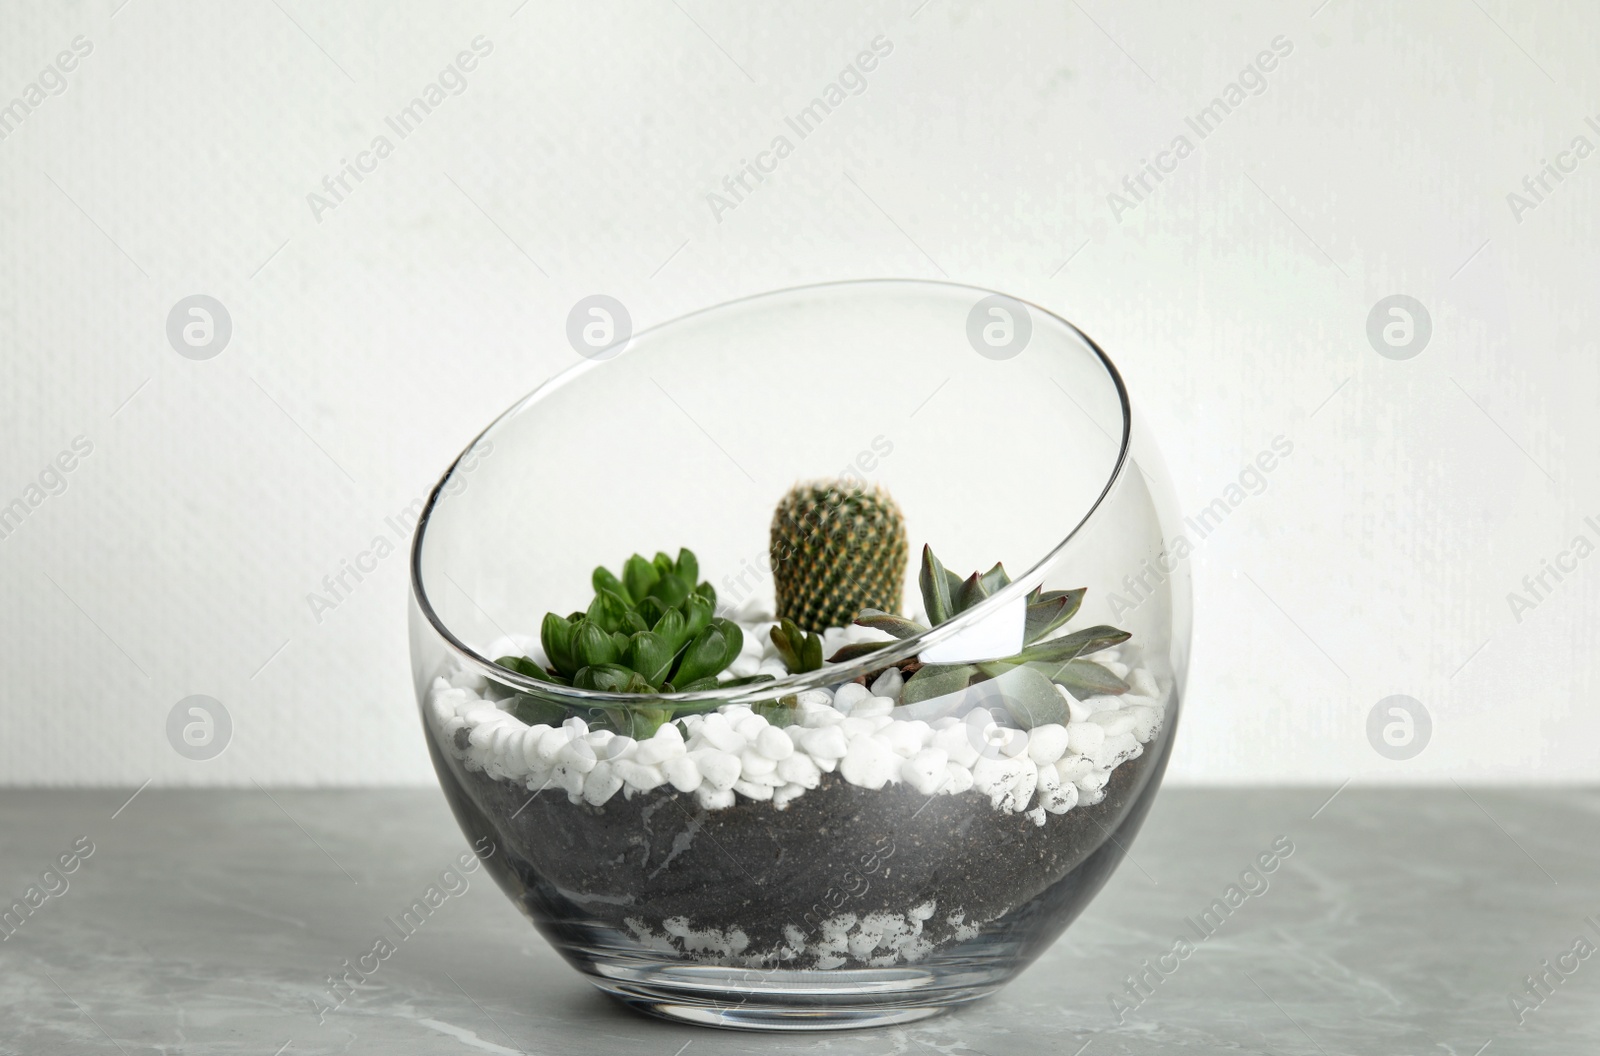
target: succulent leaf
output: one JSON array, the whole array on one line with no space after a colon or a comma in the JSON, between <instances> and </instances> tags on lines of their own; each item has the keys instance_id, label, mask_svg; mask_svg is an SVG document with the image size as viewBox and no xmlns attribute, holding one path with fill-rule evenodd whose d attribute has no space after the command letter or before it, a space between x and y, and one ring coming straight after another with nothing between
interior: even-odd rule
<instances>
[{"instance_id":1,"label":"succulent leaf","mask_svg":"<svg viewBox=\"0 0 1600 1056\"><path fill-rule=\"evenodd\" d=\"M545 653L556 670L569 678L573 676L579 667L572 650L573 640L575 633L573 622L554 613L548 613L544 618L541 628L541 643Z\"/></svg>"},{"instance_id":2,"label":"succulent leaf","mask_svg":"<svg viewBox=\"0 0 1600 1056\"><path fill-rule=\"evenodd\" d=\"M574 687L587 690L617 693L648 693L654 690L637 672L618 664L600 664L583 667L572 680Z\"/></svg>"},{"instance_id":3,"label":"succulent leaf","mask_svg":"<svg viewBox=\"0 0 1600 1056\"><path fill-rule=\"evenodd\" d=\"M919 584L930 625L936 626L950 619L955 613L949 574L929 546L925 544L919 578Z\"/></svg>"},{"instance_id":4,"label":"succulent leaf","mask_svg":"<svg viewBox=\"0 0 1600 1056\"><path fill-rule=\"evenodd\" d=\"M1024 642L1032 644L1070 621L1080 607L1087 588L1080 588L1069 592L1053 592L1056 596L1048 600L1040 600L1027 606L1024 634Z\"/></svg>"},{"instance_id":5,"label":"succulent leaf","mask_svg":"<svg viewBox=\"0 0 1600 1056\"><path fill-rule=\"evenodd\" d=\"M791 620L783 618L768 632L772 642L789 673L796 674L819 669L823 666L822 652L823 642L820 635L808 635Z\"/></svg>"},{"instance_id":6,"label":"succulent leaf","mask_svg":"<svg viewBox=\"0 0 1600 1056\"><path fill-rule=\"evenodd\" d=\"M583 623L577 628L573 645L573 652L579 664L585 667L615 664L620 657L620 651L613 636L595 622L590 620Z\"/></svg>"},{"instance_id":7,"label":"succulent leaf","mask_svg":"<svg viewBox=\"0 0 1600 1056\"><path fill-rule=\"evenodd\" d=\"M597 566L594 570L591 577L591 585L595 592L609 591L623 596L631 602L637 600L629 596L629 592L616 576L603 566Z\"/></svg>"},{"instance_id":8,"label":"succulent leaf","mask_svg":"<svg viewBox=\"0 0 1600 1056\"><path fill-rule=\"evenodd\" d=\"M961 586L954 596L955 606L958 613L971 608L983 600L989 595L982 576L975 572L966 580L962 582Z\"/></svg>"},{"instance_id":9,"label":"succulent leaf","mask_svg":"<svg viewBox=\"0 0 1600 1056\"><path fill-rule=\"evenodd\" d=\"M527 725L541 725L558 726L567 717L567 710L564 705L548 699L528 694L518 694L508 709L514 716Z\"/></svg>"},{"instance_id":10,"label":"succulent leaf","mask_svg":"<svg viewBox=\"0 0 1600 1056\"><path fill-rule=\"evenodd\" d=\"M737 657L742 646L742 632L737 625L717 617L689 643L673 673L672 682L679 692L687 691L683 687L714 676Z\"/></svg>"},{"instance_id":11,"label":"succulent leaf","mask_svg":"<svg viewBox=\"0 0 1600 1056\"><path fill-rule=\"evenodd\" d=\"M657 567L636 553L625 562L623 572L622 581L626 589L626 596L637 602L648 596L661 577Z\"/></svg>"},{"instance_id":12,"label":"succulent leaf","mask_svg":"<svg viewBox=\"0 0 1600 1056\"><path fill-rule=\"evenodd\" d=\"M1128 640L1131 636L1128 632L1104 625L1099 625L1026 647L1016 658L1020 661L1037 661L1049 663L1064 663L1086 654L1097 652Z\"/></svg>"},{"instance_id":13,"label":"succulent leaf","mask_svg":"<svg viewBox=\"0 0 1600 1056\"><path fill-rule=\"evenodd\" d=\"M675 569L676 576L687 585L693 587L699 579L699 569L697 557L694 553L686 548L681 548L676 562Z\"/></svg>"},{"instance_id":14,"label":"succulent leaf","mask_svg":"<svg viewBox=\"0 0 1600 1056\"><path fill-rule=\"evenodd\" d=\"M917 622L891 613L869 608L863 610L854 622L859 625L886 632L898 639L904 640L925 632L930 629Z\"/></svg>"},{"instance_id":15,"label":"succulent leaf","mask_svg":"<svg viewBox=\"0 0 1600 1056\"><path fill-rule=\"evenodd\" d=\"M672 642L654 631L643 631L633 635L629 643L628 666L654 687L665 681L678 651Z\"/></svg>"},{"instance_id":16,"label":"succulent leaf","mask_svg":"<svg viewBox=\"0 0 1600 1056\"><path fill-rule=\"evenodd\" d=\"M856 660L880 651L893 643L889 642L859 642L845 645L828 658L828 663L837 664Z\"/></svg>"},{"instance_id":17,"label":"succulent leaf","mask_svg":"<svg viewBox=\"0 0 1600 1056\"><path fill-rule=\"evenodd\" d=\"M1100 664L1085 660L1077 659L1060 664L1034 662L1029 665L1070 691L1077 697L1104 695L1119 695L1130 691L1128 683Z\"/></svg>"},{"instance_id":18,"label":"succulent leaf","mask_svg":"<svg viewBox=\"0 0 1600 1056\"><path fill-rule=\"evenodd\" d=\"M959 693L969 685L973 677L979 673L976 666L960 664L956 665L925 665L905 682L900 698L902 705L907 705Z\"/></svg>"},{"instance_id":19,"label":"succulent leaf","mask_svg":"<svg viewBox=\"0 0 1600 1056\"><path fill-rule=\"evenodd\" d=\"M684 642L692 641L711 624L713 619L714 602L697 593L686 598L681 608L685 618Z\"/></svg>"},{"instance_id":20,"label":"succulent leaf","mask_svg":"<svg viewBox=\"0 0 1600 1056\"><path fill-rule=\"evenodd\" d=\"M1050 677L1030 665L1012 667L997 676L995 680L1001 691L1001 699L1009 715L1024 729L1032 729L1041 725L1056 723L1065 726L1069 720L1067 704L1056 688Z\"/></svg>"},{"instance_id":21,"label":"succulent leaf","mask_svg":"<svg viewBox=\"0 0 1600 1056\"><path fill-rule=\"evenodd\" d=\"M991 596L1012 582L1005 570L1002 563L998 562L988 571L982 577L987 594Z\"/></svg>"},{"instance_id":22,"label":"succulent leaf","mask_svg":"<svg viewBox=\"0 0 1600 1056\"><path fill-rule=\"evenodd\" d=\"M624 614L632 607L621 595L608 590L602 590L597 592L586 614L589 621L598 625L608 633L619 631L622 626Z\"/></svg>"}]
</instances>

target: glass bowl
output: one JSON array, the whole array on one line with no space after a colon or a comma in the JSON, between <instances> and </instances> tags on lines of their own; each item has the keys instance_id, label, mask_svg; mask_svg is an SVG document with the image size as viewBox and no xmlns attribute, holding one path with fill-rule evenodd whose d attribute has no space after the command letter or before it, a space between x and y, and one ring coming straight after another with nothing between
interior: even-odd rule
<instances>
[{"instance_id":1,"label":"glass bowl","mask_svg":"<svg viewBox=\"0 0 1600 1056\"><path fill-rule=\"evenodd\" d=\"M624 338L542 385L490 424L439 481L416 528L409 630L414 682L430 754L456 818L503 889L548 940L598 987L634 1008L683 1021L743 1028L817 1030L910 1021L991 994L1038 957L1085 907L1120 862L1151 804L1171 751L1188 660L1189 577L1162 466L1107 355L1072 325L1040 308L988 291L945 283L887 280L818 285L741 299ZM606 579L595 571L668 577L683 546L727 633L727 670L674 692L578 674L565 686L545 632L546 613L580 615ZM860 548L902 580L879 605L905 618L820 630L829 664L794 675L771 633L777 588L799 560L833 562L838 548ZM828 500L788 524L781 549L773 510L793 485L820 479ZM853 504L886 500L903 512L903 540L886 550Z\"/></svg>"}]
</instances>

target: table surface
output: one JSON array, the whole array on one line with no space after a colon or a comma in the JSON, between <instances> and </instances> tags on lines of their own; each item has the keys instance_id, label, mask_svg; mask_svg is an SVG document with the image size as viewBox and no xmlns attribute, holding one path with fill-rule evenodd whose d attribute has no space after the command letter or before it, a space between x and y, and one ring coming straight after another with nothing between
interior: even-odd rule
<instances>
[{"instance_id":1,"label":"table surface","mask_svg":"<svg viewBox=\"0 0 1600 1056\"><path fill-rule=\"evenodd\" d=\"M1583 952L1600 944L1600 790L1376 790L1164 790L1120 872L1059 942L1001 994L962 1011L903 1027L823 1035L762 1036L673 1025L630 1013L593 990L546 945L482 871L441 907L343 1006L318 1020L328 977L370 949L388 917L419 896L466 847L438 791L143 791L123 807L131 791L0 791L0 896L18 900L82 836L93 850L0 946L0 1054L275 1053L497 1053L692 1056L750 1051L1095 1056L1181 1051L1298 1054L1403 1054L1594 1053L1600 1050L1600 961ZM1282 836L1294 849L1281 864L1202 942L1190 924ZM1130 975L1170 953L1181 936L1194 946L1121 1021L1110 1003ZM1548 970L1545 995L1529 997L1525 977Z\"/></svg>"}]
</instances>

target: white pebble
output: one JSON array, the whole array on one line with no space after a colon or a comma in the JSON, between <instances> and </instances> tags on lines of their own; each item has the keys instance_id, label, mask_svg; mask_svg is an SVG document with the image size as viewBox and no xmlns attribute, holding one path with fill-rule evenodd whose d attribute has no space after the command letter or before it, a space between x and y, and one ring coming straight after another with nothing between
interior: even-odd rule
<instances>
[{"instance_id":1,"label":"white pebble","mask_svg":"<svg viewBox=\"0 0 1600 1056\"><path fill-rule=\"evenodd\" d=\"M904 679L900 670L896 667L890 667L873 682L870 688L873 695L879 697L883 697L898 701L904 684Z\"/></svg>"},{"instance_id":2,"label":"white pebble","mask_svg":"<svg viewBox=\"0 0 1600 1056\"><path fill-rule=\"evenodd\" d=\"M882 742L870 737L864 737L851 741L848 751L839 764L840 774L848 781L856 785L874 790L879 789L897 774L900 761Z\"/></svg>"},{"instance_id":3,"label":"white pebble","mask_svg":"<svg viewBox=\"0 0 1600 1056\"><path fill-rule=\"evenodd\" d=\"M1129 709L1134 716L1134 724L1132 731L1138 740L1142 742L1147 742L1151 740L1161 720L1162 712L1156 708L1139 706Z\"/></svg>"},{"instance_id":4,"label":"white pebble","mask_svg":"<svg viewBox=\"0 0 1600 1056\"><path fill-rule=\"evenodd\" d=\"M891 722L891 724L878 731L875 735L883 740L894 753L904 758L909 758L917 754L924 747L924 732L927 728L925 723Z\"/></svg>"},{"instance_id":5,"label":"white pebble","mask_svg":"<svg viewBox=\"0 0 1600 1056\"><path fill-rule=\"evenodd\" d=\"M1090 755L1105 741L1105 728L1093 722L1071 722L1067 727L1069 748L1075 753Z\"/></svg>"},{"instance_id":6,"label":"white pebble","mask_svg":"<svg viewBox=\"0 0 1600 1056\"><path fill-rule=\"evenodd\" d=\"M761 734L771 728L767 721L763 717L753 714L739 720L734 726L735 731L749 743L754 744Z\"/></svg>"},{"instance_id":7,"label":"white pebble","mask_svg":"<svg viewBox=\"0 0 1600 1056\"><path fill-rule=\"evenodd\" d=\"M1000 747L1002 754L1011 757L1018 757L1027 754L1030 738L1029 734L1025 731L1007 731L1007 737Z\"/></svg>"},{"instance_id":8,"label":"white pebble","mask_svg":"<svg viewBox=\"0 0 1600 1056\"><path fill-rule=\"evenodd\" d=\"M643 764L627 759L618 759L610 763L611 768L626 784L639 791L649 791L665 783L666 779L661 769L655 766Z\"/></svg>"},{"instance_id":9,"label":"white pebble","mask_svg":"<svg viewBox=\"0 0 1600 1056\"><path fill-rule=\"evenodd\" d=\"M946 770L950 780L943 790L950 794L958 794L964 792L973 787L973 771L967 767L953 762L947 764Z\"/></svg>"},{"instance_id":10,"label":"white pebble","mask_svg":"<svg viewBox=\"0 0 1600 1056\"><path fill-rule=\"evenodd\" d=\"M847 717L841 712L831 707L813 707L802 710L800 714L800 726L807 728L820 728L839 724Z\"/></svg>"},{"instance_id":11,"label":"white pebble","mask_svg":"<svg viewBox=\"0 0 1600 1056\"><path fill-rule=\"evenodd\" d=\"M564 726L552 729L541 738L538 749L538 755L541 762L551 766L575 735L570 727Z\"/></svg>"},{"instance_id":12,"label":"white pebble","mask_svg":"<svg viewBox=\"0 0 1600 1056\"><path fill-rule=\"evenodd\" d=\"M1064 699L1068 707L1069 722L1086 722L1095 709L1085 704L1072 694L1063 686L1056 684L1057 691Z\"/></svg>"},{"instance_id":13,"label":"white pebble","mask_svg":"<svg viewBox=\"0 0 1600 1056\"><path fill-rule=\"evenodd\" d=\"M744 780L734 783L733 791L747 798L755 800L768 800L774 797L774 787L767 784L759 784Z\"/></svg>"},{"instance_id":14,"label":"white pebble","mask_svg":"<svg viewBox=\"0 0 1600 1056\"><path fill-rule=\"evenodd\" d=\"M694 761L707 785L718 791L731 789L740 776L741 764L739 757L715 749L705 748L689 752L689 758Z\"/></svg>"},{"instance_id":15,"label":"white pebble","mask_svg":"<svg viewBox=\"0 0 1600 1056\"><path fill-rule=\"evenodd\" d=\"M1142 747L1131 733L1125 733L1112 736L1108 736L1093 757L1098 768L1109 769L1122 761L1136 754L1142 753Z\"/></svg>"},{"instance_id":16,"label":"white pebble","mask_svg":"<svg viewBox=\"0 0 1600 1056\"><path fill-rule=\"evenodd\" d=\"M977 748L972 744L972 737L966 724L959 724L936 731L932 739L932 745L945 751L952 763L960 767L969 768L975 763L979 755Z\"/></svg>"},{"instance_id":17,"label":"white pebble","mask_svg":"<svg viewBox=\"0 0 1600 1056\"><path fill-rule=\"evenodd\" d=\"M1091 758L1080 755L1068 755L1059 760L1056 765L1057 771L1063 783L1073 783L1095 768Z\"/></svg>"},{"instance_id":18,"label":"white pebble","mask_svg":"<svg viewBox=\"0 0 1600 1056\"><path fill-rule=\"evenodd\" d=\"M594 749L586 740L578 739L570 742L565 746L557 757L557 762L583 773L591 772L597 764L597 757Z\"/></svg>"},{"instance_id":19,"label":"white pebble","mask_svg":"<svg viewBox=\"0 0 1600 1056\"><path fill-rule=\"evenodd\" d=\"M852 715L839 724L839 728L848 740L860 739L876 731L877 726L872 719L859 718Z\"/></svg>"},{"instance_id":20,"label":"white pebble","mask_svg":"<svg viewBox=\"0 0 1600 1056\"><path fill-rule=\"evenodd\" d=\"M788 804L806 791L807 786L796 784L788 784L774 790L772 800L774 808L780 810L785 809Z\"/></svg>"},{"instance_id":21,"label":"white pebble","mask_svg":"<svg viewBox=\"0 0 1600 1056\"><path fill-rule=\"evenodd\" d=\"M904 761L901 767L901 777L920 793L926 795L932 795L937 791L949 780L947 771L948 757L943 750L931 747L923 749Z\"/></svg>"},{"instance_id":22,"label":"white pebble","mask_svg":"<svg viewBox=\"0 0 1600 1056\"><path fill-rule=\"evenodd\" d=\"M1091 720L1104 728L1107 738L1127 733L1133 729L1136 720L1135 716L1126 711L1119 710L1115 712L1098 712Z\"/></svg>"},{"instance_id":23,"label":"white pebble","mask_svg":"<svg viewBox=\"0 0 1600 1056\"><path fill-rule=\"evenodd\" d=\"M973 787L978 791L992 796L1005 794L1017 780L1022 770L1022 761L1011 757L991 758L979 759L973 768Z\"/></svg>"},{"instance_id":24,"label":"white pebble","mask_svg":"<svg viewBox=\"0 0 1600 1056\"><path fill-rule=\"evenodd\" d=\"M703 779L700 771L694 760L685 755L679 755L668 759L661 764L662 773L678 791L686 793L692 792L699 788Z\"/></svg>"},{"instance_id":25,"label":"white pebble","mask_svg":"<svg viewBox=\"0 0 1600 1056\"><path fill-rule=\"evenodd\" d=\"M890 715L895 706L895 701L891 698L883 696L873 696L857 702L850 712L850 716L854 718L873 718Z\"/></svg>"},{"instance_id":26,"label":"white pebble","mask_svg":"<svg viewBox=\"0 0 1600 1056\"><path fill-rule=\"evenodd\" d=\"M755 749L762 755L774 761L783 760L794 753L794 744L784 730L768 725L755 740Z\"/></svg>"},{"instance_id":27,"label":"white pebble","mask_svg":"<svg viewBox=\"0 0 1600 1056\"><path fill-rule=\"evenodd\" d=\"M1080 777L1075 783L1082 792L1093 793L1100 791L1108 781L1110 775L1104 770L1095 769Z\"/></svg>"},{"instance_id":28,"label":"white pebble","mask_svg":"<svg viewBox=\"0 0 1600 1056\"><path fill-rule=\"evenodd\" d=\"M741 775L747 778L751 778L773 773L776 767L776 762L769 757L763 755L753 748L746 748L740 753Z\"/></svg>"},{"instance_id":29,"label":"white pebble","mask_svg":"<svg viewBox=\"0 0 1600 1056\"><path fill-rule=\"evenodd\" d=\"M553 776L554 783L568 792L570 798L575 802L581 799L585 781L585 773L574 768L567 764L562 764L555 769Z\"/></svg>"},{"instance_id":30,"label":"white pebble","mask_svg":"<svg viewBox=\"0 0 1600 1056\"><path fill-rule=\"evenodd\" d=\"M731 786L726 789L716 789L704 783L695 793L697 801L702 808L709 810L723 809L733 806L736 798Z\"/></svg>"},{"instance_id":31,"label":"white pebble","mask_svg":"<svg viewBox=\"0 0 1600 1056\"><path fill-rule=\"evenodd\" d=\"M610 799L624 785L624 779L617 773L614 765L606 761L599 761L585 777L583 787L583 797L586 802L598 806Z\"/></svg>"},{"instance_id":32,"label":"white pebble","mask_svg":"<svg viewBox=\"0 0 1600 1056\"><path fill-rule=\"evenodd\" d=\"M852 682L840 686L835 692L833 703L834 707L848 714L857 703L872 696L871 692L865 686Z\"/></svg>"},{"instance_id":33,"label":"white pebble","mask_svg":"<svg viewBox=\"0 0 1600 1056\"><path fill-rule=\"evenodd\" d=\"M522 746L525 761L530 768L544 766L545 760L539 754L539 747L544 737L551 732L551 728L541 724L529 728L523 737Z\"/></svg>"},{"instance_id":34,"label":"white pebble","mask_svg":"<svg viewBox=\"0 0 1600 1056\"><path fill-rule=\"evenodd\" d=\"M808 789L815 788L820 782L821 770L809 754L796 753L778 762L775 773L790 785Z\"/></svg>"},{"instance_id":35,"label":"white pebble","mask_svg":"<svg viewBox=\"0 0 1600 1056\"><path fill-rule=\"evenodd\" d=\"M807 731L802 737L801 743L808 754L817 759L825 759L836 760L844 757L848 750L848 739L840 726L830 726Z\"/></svg>"},{"instance_id":36,"label":"white pebble","mask_svg":"<svg viewBox=\"0 0 1600 1056\"><path fill-rule=\"evenodd\" d=\"M686 748L681 736L666 737L659 735L640 742L632 753L633 760L646 765L662 765L670 759L684 756ZM676 731L676 727L668 725L662 728Z\"/></svg>"},{"instance_id":37,"label":"white pebble","mask_svg":"<svg viewBox=\"0 0 1600 1056\"><path fill-rule=\"evenodd\" d=\"M1068 744L1068 733L1066 727L1056 723L1050 723L1035 728L1030 732L1028 746L1028 756L1037 764L1041 766L1054 763L1066 752Z\"/></svg>"},{"instance_id":38,"label":"white pebble","mask_svg":"<svg viewBox=\"0 0 1600 1056\"><path fill-rule=\"evenodd\" d=\"M736 732L721 715L714 713L706 716L698 732L699 739L707 745L722 752L735 753L742 751L745 746L745 739Z\"/></svg>"},{"instance_id":39,"label":"white pebble","mask_svg":"<svg viewBox=\"0 0 1600 1056\"><path fill-rule=\"evenodd\" d=\"M796 704L798 708L817 707L832 708L834 700L833 695L825 689L812 689L803 691L796 695Z\"/></svg>"},{"instance_id":40,"label":"white pebble","mask_svg":"<svg viewBox=\"0 0 1600 1056\"><path fill-rule=\"evenodd\" d=\"M1040 805L1047 811L1054 814L1064 814L1077 804L1080 792L1074 783L1060 781L1057 771L1052 767L1041 767L1039 783L1040 793Z\"/></svg>"},{"instance_id":41,"label":"white pebble","mask_svg":"<svg viewBox=\"0 0 1600 1056\"><path fill-rule=\"evenodd\" d=\"M1149 671L1143 668L1138 668L1133 671L1129 680L1133 689L1136 694L1156 700L1160 700L1161 694L1158 686L1154 678Z\"/></svg>"}]
</instances>

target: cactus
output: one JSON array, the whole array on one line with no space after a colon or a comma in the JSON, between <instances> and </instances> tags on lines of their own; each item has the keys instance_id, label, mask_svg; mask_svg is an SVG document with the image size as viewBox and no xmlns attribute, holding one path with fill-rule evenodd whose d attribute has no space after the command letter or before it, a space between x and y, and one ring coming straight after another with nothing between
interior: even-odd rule
<instances>
[{"instance_id":1,"label":"cactus","mask_svg":"<svg viewBox=\"0 0 1600 1056\"><path fill-rule=\"evenodd\" d=\"M778 505L771 525L770 552L779 618L792 620L802 631L813 632L847 625L865 608L893 611L902 603L908 548L904 519L897 505L882 487L867 488L841 479L797 484Z\"/></svg>"}]
</instances>

